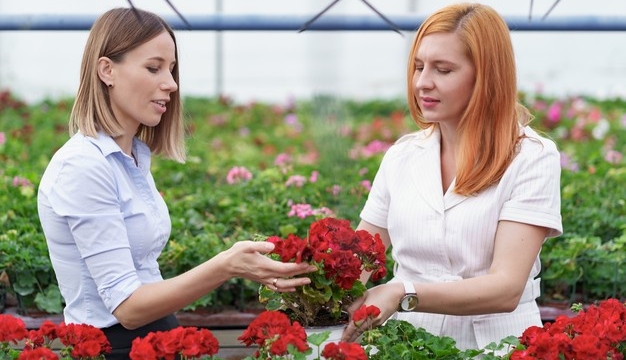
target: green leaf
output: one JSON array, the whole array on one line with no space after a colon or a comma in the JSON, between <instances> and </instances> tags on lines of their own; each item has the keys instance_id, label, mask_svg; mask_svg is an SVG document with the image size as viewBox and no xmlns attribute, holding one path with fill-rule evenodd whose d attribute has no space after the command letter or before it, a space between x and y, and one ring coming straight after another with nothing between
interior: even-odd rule
<instances>
[{"instance_id":1,"label":"green leaf","mask_svg":"<svg viewBox=\"0 0 626 360\"><path fill-rule=\"evenodd\" d=\"M36 289L37 282L35 277L32 273L28 272L24 272L17 275L16 280L12 285L14 291L22 296L26 296L33 293Z\"/></svg>"},{"instance_id":2,"label":"green leaf","mask_svg":"<svg viewBox=\"0 0 626 360\"><path fill-rule=\"evenodd\" d=\"M331 332L329 331L322 331L324 332L316 333L312 334L307 337L307 341L313 345L320 347L323 342L329 338Z\"/></svg>"},{"instance_id":3,"label":"green leaf","mask_svg":"<svg viewBox=\"0 0 626 360\"><path fill-rule=\"evenodd\" d=\"M288 224L286 225L280 226L279 231L282 237L284 238L288 236L290 234L294 234L297 232L297 228L293 225L292 224Z\"/></svg>"},{"instance_id":4,"label":"green leaf","mask_svg":"<svg viewBox=\"0 0 626 360\"><path fill-rule=\"evenodd\" d=\"M59 290L57 285L52 284L42 293L38 293L35 298L35 303L39 309L43 310L49 313L61 313L63 309L62 297Z\"/></svg>"}]
</instances>

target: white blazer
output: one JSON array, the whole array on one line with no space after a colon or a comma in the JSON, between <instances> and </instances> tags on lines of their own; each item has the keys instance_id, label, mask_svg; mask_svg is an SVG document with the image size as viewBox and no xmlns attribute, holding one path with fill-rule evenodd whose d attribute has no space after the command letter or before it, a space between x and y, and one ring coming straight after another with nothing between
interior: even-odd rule
<instances>
[{"instance_id":1,"label":"white blazer","mask_svg":"<svg viewBox=\"0 0 626 360\"><path fill-rule=\"evenodd\" d=\"M421 131L401 137L384 156L367 201L360 215L363 220L388 230L393 248L392 255L396 263L392 282L411 280L415 282L434 282L455 281L487 274L492 262L496 229L500 220L508 220L550 228L548 238L562 234L560 210L560 156L554 143L540 136L529 127L521 129L527 136L521 143L519 151L499 182L484 190L475 196L466 197L453 193L454 180L444 196L442 189L440 155L440 132L433 127L429 130ZM509 335L520 336L527 327L542 324L535 299L540 295L539 282L540 261L538 256L531 270L526 287L518 308L511 313L503 313L473 316L457 316L421 313L397 313L396 318L405 320L434 334L452 336L460 349L482 348L491 342L497 342Z\"/></svg>"}]
</instances>

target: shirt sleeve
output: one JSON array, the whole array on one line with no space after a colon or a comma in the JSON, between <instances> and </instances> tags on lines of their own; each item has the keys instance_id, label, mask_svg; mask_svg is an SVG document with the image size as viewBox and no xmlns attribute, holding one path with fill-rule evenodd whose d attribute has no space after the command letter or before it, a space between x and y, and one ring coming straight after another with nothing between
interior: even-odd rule
<instances>
[{"instance_id":1,"label":"shirt sleeve","mask_svg":"<svg viewBox=\"0 0 626 360\"><path fill-rule=\"evenodd\" d=\"M96 157L83 154L66 158L48 194L48 200L54 212L65 218L82 259L83 259L105 305L111 313L141 285L132 258L123 215L117 195L117 187L112 168L104 157Z\"/></svg>"},{"instance_id":2,"label":"shirt sleeve","mask_svg":"<svg viewBox=\"0 0 626 360\"><path fill-rule=\"evenodd\" d=\"M387 222L389 209L390 197L387 180L388 175L387 172L390 150L385 155L373 182L368 198L360 214L361 219L371 224L384 229L388 228Z\"/></svg>"},{"instance_id":3,"label":"shirt sleeve","mask_svg":"<svg viewBox=\"0 0 626 360\"><path fill-rule=\"evenodd\" d=\"M555 237L562 234L562 224L560 212L560 171L561 173L559 154L552 142L544 142L543 144L535 147L531 153L520 153L521 159L520 167L513 181L511 196L503 205L500 215L499 220L506 220L546 227L549 231L546 237Z\"/></svg>"}]
</instances>

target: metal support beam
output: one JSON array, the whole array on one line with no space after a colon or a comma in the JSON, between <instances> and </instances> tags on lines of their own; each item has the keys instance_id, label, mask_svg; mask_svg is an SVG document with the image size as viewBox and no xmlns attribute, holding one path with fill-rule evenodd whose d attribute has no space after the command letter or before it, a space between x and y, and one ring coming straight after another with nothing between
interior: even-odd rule
<instances>
[{"instance_id":1,"label":"metal support beam","mask_svg":"<svg viewBox=\"0 0 626 360\"><path fill-rule=\"evenodd\" d=\"M183 30L228 31L296 31L310 18L305 16L278 15L274 16L256 15L195 15L185 17L193 27L189 29L180 18L172 16L163 17L176 29ZM504 16L505 20L512 31L626 31L626 17L571 16L567 17L550 17L546 20L529 22L527 16ZM0 15L0 31L22 31L89 30L98 15ZM328 15L319 19L311 25L308 31L377 31L390 30L389 26L381 19L375 16L358 16L354 15L346 16ZM416 30L426 17L420 16L388 16L401 30L410 31Z\"/></svg>"}]
</instances>

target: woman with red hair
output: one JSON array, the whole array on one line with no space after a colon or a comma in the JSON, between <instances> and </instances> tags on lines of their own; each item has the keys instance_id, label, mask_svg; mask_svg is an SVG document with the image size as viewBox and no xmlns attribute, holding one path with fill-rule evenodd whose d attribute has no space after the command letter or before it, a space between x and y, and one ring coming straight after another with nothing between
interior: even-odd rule
<instances>
[{"instance_id":1,"label":"woman with red hair","mask_svg":"<svg viewBox=\"0 0 626 360\"><path fill-rule=\"evenodd\" d=\"M364 304L379 306L382 314L372 322L376 326L390 317L405 320L434 334L453 337L460 349L479 348L510 335L519 336L527 327L542 324L535 298L539 297L539 253L544 239L562 234L560 210L560 169L559 154L553 142L540 136L527 125L531 119L527 110L517 102L516 72L512 45L506 23L491 7L478 4L458 4L445 7L430 16L419 28L410 53L407 78L408 105L413 118L421 130L400 138L385 155L362 213L359 228L380 234L387 246L393 245L392 253L396 263L393 281L373 288L352 305L354 310ZM352 323L344 333L344 340L354 340L367 325L356 329Z\"/></svg>"}]
</instances>

